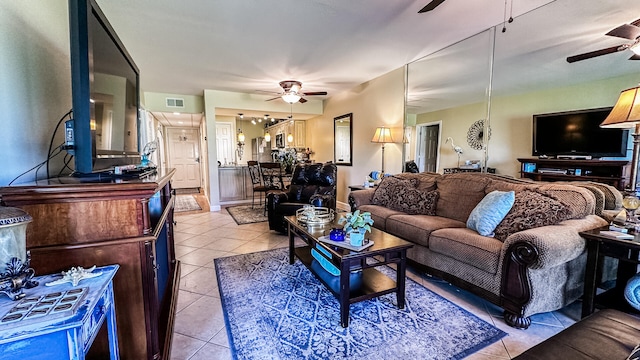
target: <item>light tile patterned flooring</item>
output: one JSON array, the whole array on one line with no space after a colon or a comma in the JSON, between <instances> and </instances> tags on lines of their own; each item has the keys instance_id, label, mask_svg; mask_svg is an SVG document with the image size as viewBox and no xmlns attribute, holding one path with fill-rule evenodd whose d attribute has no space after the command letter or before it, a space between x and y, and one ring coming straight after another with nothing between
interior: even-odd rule
<instances>
[{"instance_id":1,"label":"light tile patterned flooring","mask_svg":"<svg viewBox=\"0 0 640 360\"><path fill-rule=\"evenodd\" d=\"M288 246L287 237L268 230L267 222L252 224L238 225L224 209L218 212L203 212L177 213L175 231L177 257L181 262L181 276L171 360L204 360L231 359L221 302L216 279L213 260L215 258L266 250ZM574 323L579 318L581 303L577 302L559 311L535 315L532 319L532 325L526 330L517 330L506 325L502 318L500 309L484 300L437 279L427 276L409 268L407 275L428 288L506 332L508 336L470 356L466 359L483 360L509 359Z\"/></svg>"}]
</instances>

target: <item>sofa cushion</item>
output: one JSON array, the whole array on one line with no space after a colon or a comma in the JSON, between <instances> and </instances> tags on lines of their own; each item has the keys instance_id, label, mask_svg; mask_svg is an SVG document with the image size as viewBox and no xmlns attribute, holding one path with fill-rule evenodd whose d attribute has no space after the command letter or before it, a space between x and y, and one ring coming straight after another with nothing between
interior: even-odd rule
<instances>
[{"instance_id":1,"label":"sofa cushion","mask_svg":"<svg viewBox=\"0 0 640 360\"><path fill-rule=\"evenodd\" d=\"M523 230L555 224L570 218L571 214L570 208L561 202L550 197L530 190L516 192L514 204L509 212L495 230L495 238L504 241L509 235Z\"/></svg>"},{"instance_id":2,"label":"sofa cushion","mask_svg":"<svg viewBox=\"0 0 640 360\"><path fill-rule=\"evenodd\" d=\"M465 227L465 223L455 220L438 216L416 215L396 214L387 218L386 223L386 231L407 240L423 246L429 246L429 237L432 231L445 228L456 228Z\"/></svg>"},{"instance_id":3,"label":"sofa cushion","mask_svg":"<svg viewBox=\"0 0 640 360\"><path fill-rule=\"evenodd\" d=\"M494 274L498 271L498 265L503 243L496 239L480 235L476 232L467 228L446 228L431 232L429 243L429 249L434 252L450 257L489 273Z\"/></svg>"},{"instance_id":4,"label":"sofa cushion","mask_svg":"<svg viewBox=\"0 0 640 360\"><path fill-rule=\"evenodd\" d=\"M504 218L513 206L515 199L515 191L510 191L506 192L500 191L492 191L484 197L472 211L467 221L467 227L472 230L474 230L483 236L488 236L492 237L497 226Z\"/></svg>"},{"instance_id":5,"label":"sofa cushion","mask_svg":"<svg viewBox=\"0 0 640 360\"><path fill-rule=\"evenodd\" d=\"M436 211L436 215L460 221L465 223L470 213L485 195L485 188L490 179L480 174L476 175L472 173L460 173L458 174L450 174L444 175L437 179L437 185L439 196Z\"/></svg>"},{"instance_id":6,"label":"sofa cushion","mask_svg":"<svg viewBox=\"0 0 640 360\"><path fill-rule=\"evenodd\" d=\"M402 179L392 176L388 176L382 180L375 190L372 198L371 203L375 205L388 206L393 203L395 203L398 195L408 189L415 189L415 185L418 183L418 179Z\"/></svg>"},{"instance_id":7,"label":"sofa cushion","mask_svg":"<svg viewBox=\"0 0 640 360\"><path fill-rule=\"evenodd\" d=\"M374 222L374 227L383 230L387 230L386 223L388 218L393 215L401 215L405 213L399 211L390 209L386 207L379 205L363 205L357 208L362 212L369 212Z\"/></svg>"},{"instance_id":8,"label":"sofa cushion","mask_svg":"<svg viewBox=\"0 0 640 360\"><path fill-rule=\"evenodd\" d=\"M584 217L591 214L595 214L595 208L596 200L590 190L566 184L547 183L538 188L537 191L542 194L546 195L568 206L570 213L569 218L575 219Z\"/></svg>"}]
</instances>

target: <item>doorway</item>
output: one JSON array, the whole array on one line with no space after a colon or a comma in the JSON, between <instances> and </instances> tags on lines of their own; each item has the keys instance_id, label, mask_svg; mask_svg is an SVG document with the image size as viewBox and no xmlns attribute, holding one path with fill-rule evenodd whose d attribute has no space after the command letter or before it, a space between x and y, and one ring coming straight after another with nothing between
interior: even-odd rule
<instances>
[{"instance_id":1,"label":"doorway","mask_svg":"<svg viewBox=\"0 0 640 360\"><path fill-rule=\"evenodd\" d=\"M182 188L197 188L201 187L200 157L199 151L200 147L199 139L200 139L198 128L167 128L167 145L169 149L168 154L169 167L177 169L172 181L173 187L177 189Z\"/></svg>"},{"instance_id":2,"label":"doorway","mask_svg":"<svg viewBox=\"0 0 640 360\"><path fill-rule=\"evenodd\" d=\"M437 172L439 167L439 146L441 134L441 121L432 123L420 124L416 126L417 137L416 144L416 163L421 173L422 172Z\"/></svg>"}]
</instances>

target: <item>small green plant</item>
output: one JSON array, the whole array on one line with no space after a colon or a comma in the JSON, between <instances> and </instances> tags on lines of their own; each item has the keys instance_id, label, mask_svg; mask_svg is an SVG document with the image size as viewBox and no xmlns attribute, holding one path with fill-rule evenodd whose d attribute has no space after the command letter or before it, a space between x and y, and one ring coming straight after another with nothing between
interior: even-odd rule
<instances>
[{"instance_id":1,"label":"small green plant","mask_svg":"<svg viewBox=\"0 0 640 360\"><path fill-rule=\"evenodd\" d=\"M344 224L343 229L347 234L353 231L360 231L364 230L364 233L371 231L371 226L374 222L369 212L360 212L360 210L356 210L356 211L352 213L348 213L343 217L339 219L339 224Z\"/></svg>"}]
</instances>

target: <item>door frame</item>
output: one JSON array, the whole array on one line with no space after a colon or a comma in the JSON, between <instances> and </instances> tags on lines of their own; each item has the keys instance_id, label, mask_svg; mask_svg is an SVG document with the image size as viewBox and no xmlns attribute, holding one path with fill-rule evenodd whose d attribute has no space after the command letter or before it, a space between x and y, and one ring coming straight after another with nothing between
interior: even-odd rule
<instances>
[{"instance_id":1,"label":"door frame","mask_svg":"<svg viewBox=\"0 0 640 360\"><path fill-rule=\"evenodd\" d=\"M418 156L425 156L419 152L420 147L420 143L423 139L421 137L421 128L425 128L431 126L438 125L438 145L436 151L436 172L439 172L440 166L440 161L441 155L440 148L442 136L442 120L431 122L426 123L416 124L416 130L415 153L415 157L417 160Z\"/></svg>"}]
</instances>

